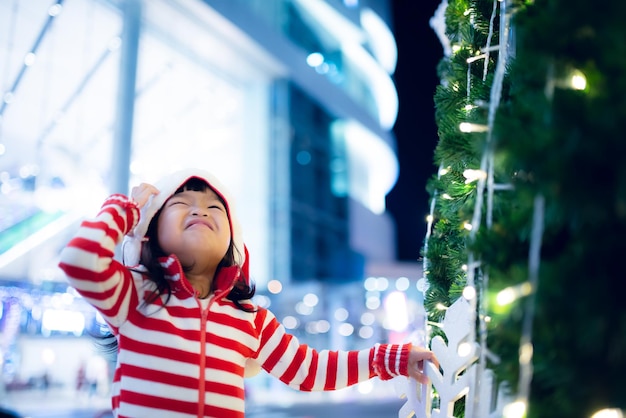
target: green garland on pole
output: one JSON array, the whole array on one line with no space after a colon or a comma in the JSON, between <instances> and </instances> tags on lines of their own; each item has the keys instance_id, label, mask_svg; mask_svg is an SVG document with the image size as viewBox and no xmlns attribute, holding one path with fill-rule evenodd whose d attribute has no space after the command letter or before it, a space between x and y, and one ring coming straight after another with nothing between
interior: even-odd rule
<instances>
[{"instance_id":1,"label":"green garland on pole","mask_svg":"<svg viewBox=\"0 0 626 418\"><path fill-rule=\"evenodd\" d=\"M490 365L500 381L507 381L515 395L520 372L520 341L529 299L534 304L532 334L533 352L528 417L588 417L605 408L626 409L626 305L622 282L626 277L626 81L626 3L553 0L517 1L507 6L513 13L514 36L503 92L494 127L495 183L512 185L512 189L495 192L491 229L482 225L474 240L463 226L473 216L477 182L466 182L465 169L478 169L486 144L485 132L463 133L458 126L463 122L486 124L489 98L497 52L491 52L487 75L483 81L483 60L477 60L470 65L470 86L468 95L468 60L487 44L493 1L450 0L446 13L447 34L455 52L441 61L439 71L442 82L434 96L439 139L434 158L435 166L443 168L427 184L435 203L434 222L425 254L429 286L425 302L430 321L440 322L446 312L440 308L452 304L461 294L467 279L465 267L470 251L489 277L487 293L481 296L488 309L488 347L501 361ZM537 288L504 307L497 303L498 292L529 282L528 259L535 197L545 198L540 268ZM496 17L490 44L498 45L499 29ZM442 334L435 326L431 334Z\"/></svg>"}]
</instances>

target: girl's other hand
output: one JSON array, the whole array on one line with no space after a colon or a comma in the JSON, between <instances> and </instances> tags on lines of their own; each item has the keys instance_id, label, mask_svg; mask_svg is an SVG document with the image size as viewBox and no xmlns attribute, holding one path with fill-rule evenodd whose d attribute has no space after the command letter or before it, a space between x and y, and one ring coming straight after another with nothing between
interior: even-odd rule
<instances>
[{"instance_id":1,"label":"girl's other hand","mask_svg":"<svg viewBox=\"0 0 626 418\"><path fill-rule=\"evenodd\" d=\"M415 379L422 384L428 384L429 379L424 370L424 361L431 361L439 369L439 363L433 352L425 348L414 345L409 353L408 366L408 373L410 377Z\"/></svg>"},{"instance_id":2,"label":"girl's other hand","mask_svg":"<svg viewBox=\"0 0 626 418\"><path fill-rule=\"evenodd\" d=\"M150 198L150 197L159 193L159 190L154 186L150 184L146 183L141 183L141 184L132 188L131 194L131 198L137 205L140 209L144 207Z\"/></svg>"}]
</instances>

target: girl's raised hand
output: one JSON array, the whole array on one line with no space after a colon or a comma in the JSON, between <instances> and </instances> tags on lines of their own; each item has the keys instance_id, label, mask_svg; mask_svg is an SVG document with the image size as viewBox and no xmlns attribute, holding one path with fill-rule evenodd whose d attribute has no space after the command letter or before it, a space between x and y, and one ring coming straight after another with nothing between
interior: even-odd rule
<instances>
[{"instance_id":1,"label":"girl's raised hand","mask_svg":"<svg viewBox=\"0 0 626 418\"><path fill-rule=\"evenodd\" d=\"M131 193L131 199L137 204L140 210L147 203L151 196L159 194L159 190L154 186L150 184L146 183L141 183L141 184L132 188Z\"/></svg>"}]
</instances>

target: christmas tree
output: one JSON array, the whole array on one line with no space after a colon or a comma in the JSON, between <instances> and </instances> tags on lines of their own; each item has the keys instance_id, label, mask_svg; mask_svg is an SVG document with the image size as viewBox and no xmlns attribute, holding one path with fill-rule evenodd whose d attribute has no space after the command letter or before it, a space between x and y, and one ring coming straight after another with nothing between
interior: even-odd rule
<instances>
[{"instance_id":1,"label":"christmas tree","mask_svg":"<svg viewBox=\"0 0 626 418\"><path fill-rule=\"evenodd\" d=\"M445 46L451 48L439 65L441 83L434 98L439 139L433 161L438 170L427 185L432 198L432 225L424 245L425 272L429 285L425 303L431 322L441 322L446 307L451 305L468 285L478 288L477 327L485 347L494 354L489 366L527 405L527 417L590 417L604 409L626 409L626 310L621 282L626 278L622 261L626 248L626 105L626 3L552 0L514 1L450 0L445 11ZM434 326L431 334L442 333Z\"/></svg>"}]
</instances>

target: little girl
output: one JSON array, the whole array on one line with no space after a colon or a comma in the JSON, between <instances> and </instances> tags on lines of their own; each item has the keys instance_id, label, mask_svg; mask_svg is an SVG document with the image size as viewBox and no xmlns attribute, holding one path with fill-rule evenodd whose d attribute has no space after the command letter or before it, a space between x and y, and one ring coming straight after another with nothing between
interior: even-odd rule
<instances>
[{"instance_id":1,"label":"little girl","mask_svg":"<svg viewBox=\"0 0 626 418\"><path fill-rule=\"evenodd\" d=\"M359 351L317 351L301 343L287 332L271 312L253 304L254 287L250 284L248 274L248 255L236 217L233 202L217 179L207 172L191 169L174 173L153 186L144 183L132 189L131 198L116 193L106 199L97 217L83 222L77 234L62 252L60 264L73 287L103 315L117 341L117 362L113 383L112 405L115 417L244 417L244 375L258 366L290 386L303 391L336 390L377 376L385 381L401 374L427 383L423 361L438 362L431 351L408 344L385 344ZM114 259L115 247L122 242L122 264Z\"/></svg>"}]
</instances>

